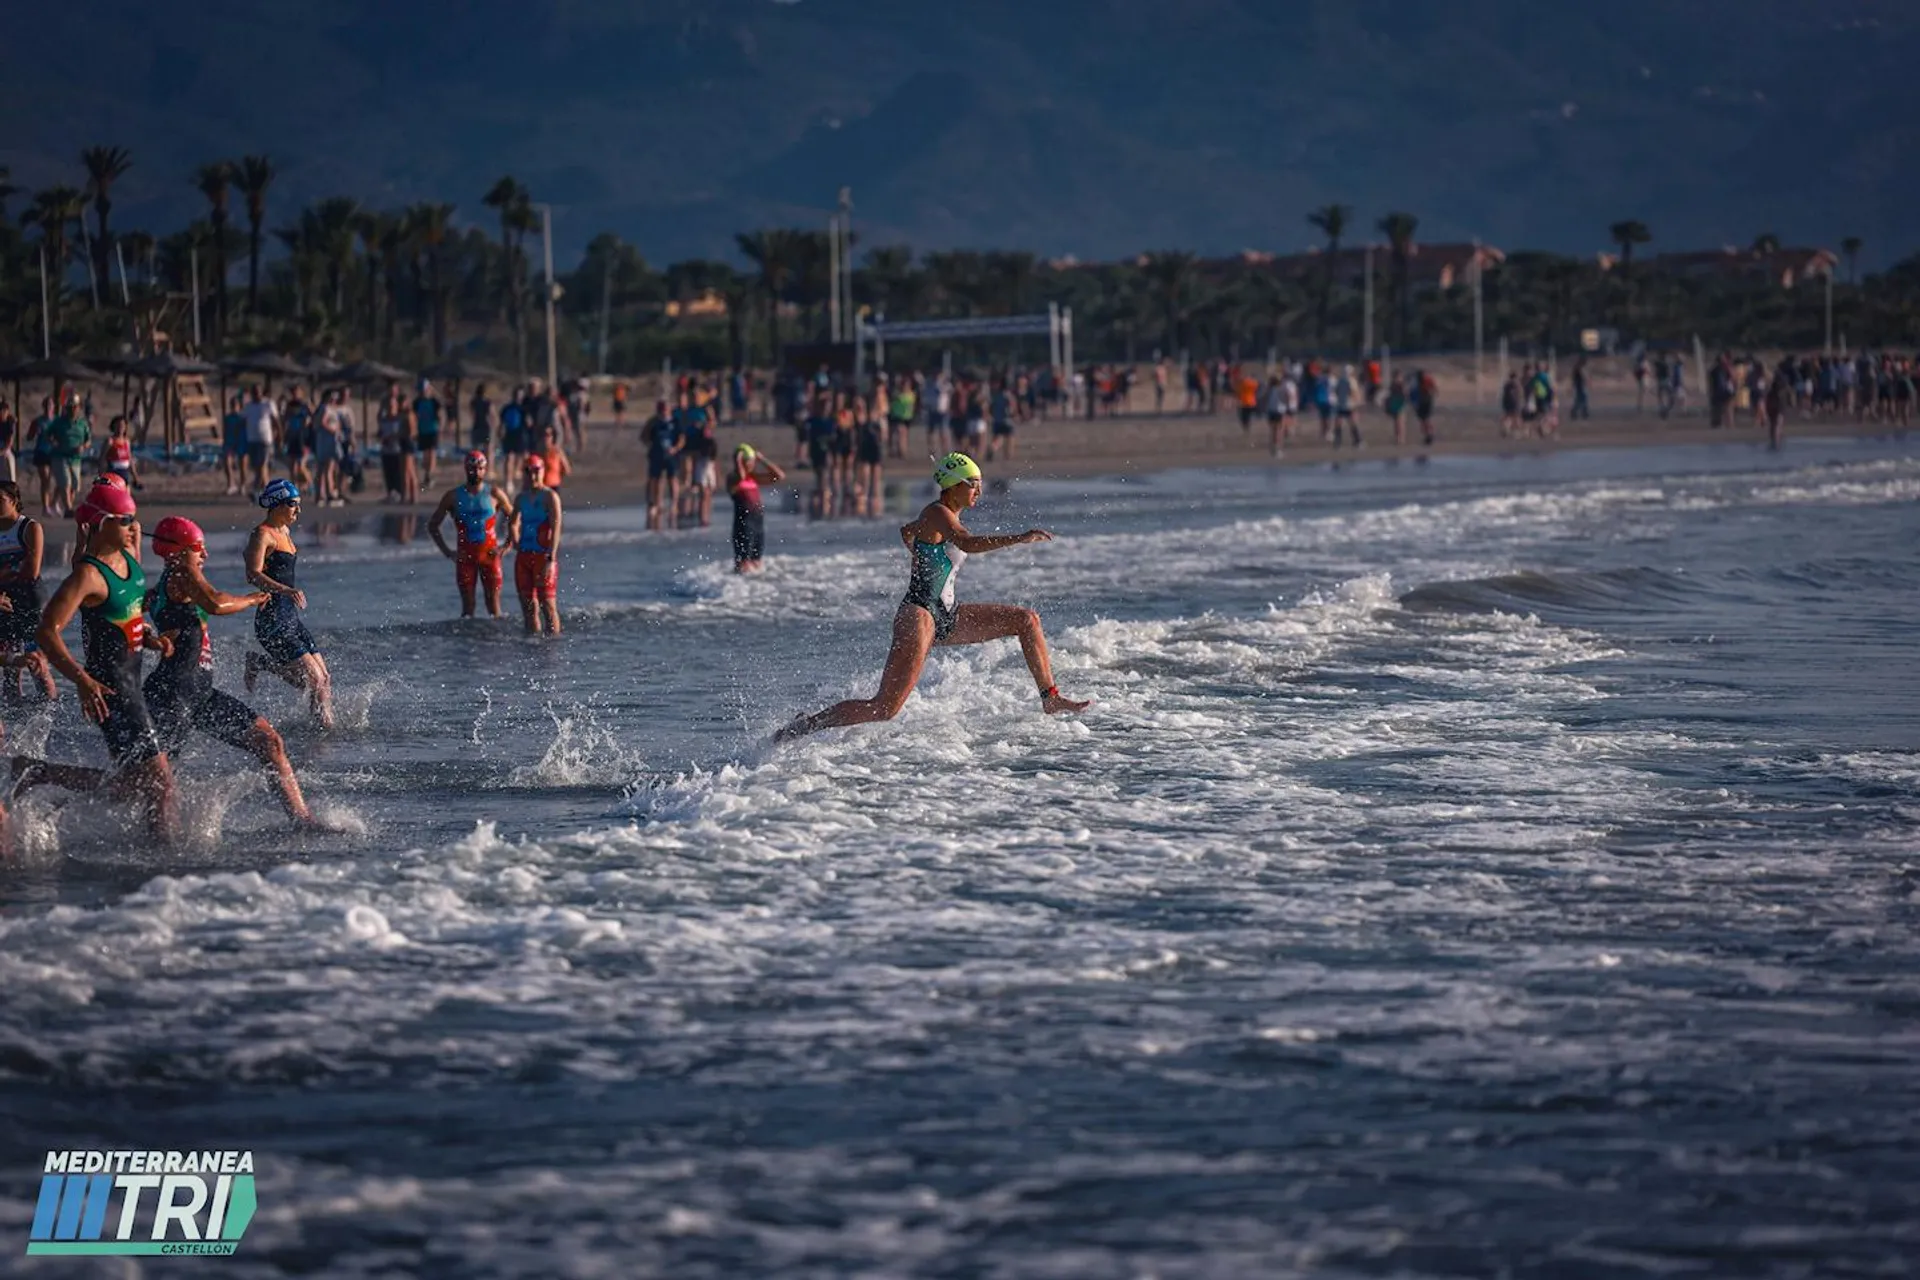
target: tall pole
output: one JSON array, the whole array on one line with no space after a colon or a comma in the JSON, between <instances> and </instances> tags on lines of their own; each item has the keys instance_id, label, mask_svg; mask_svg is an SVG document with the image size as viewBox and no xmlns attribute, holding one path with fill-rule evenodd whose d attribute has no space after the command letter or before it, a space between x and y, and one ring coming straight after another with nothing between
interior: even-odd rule
<instances>
[{"instance_id":1,"label":"tall pole","mask_svg":"<svg viewBox=\"0 0 1920 1280\"><path fill-rule=\"evenodd\" d=\"M39 251L39 259L42 311L43 345L43 359L50 359L50 311L48 277L45 246L42 244Z\"/></svg>"},{"instance_id":2,"label":"tall pole","mask_svg":"<svg viewBox=\"0 0 1920 1280\"><path fill-rule=\"evenodd\" d=\"M600 319L598 345L598 373L603 377L607 374L610 314L610 303L612 268L612 255L610 251L606 257L603 273L603 295Z\"/></svg>"},{"instance_id":3,"label":"tall pole","mask_svg":"<svg viewBox=\"0 0 1920 1280\"><path fill-rule=\"evenodd\" d=\"M84 215L78 220L83 240L83 250L88 271L92 308L96 313L100 307L100 284L94 267L94 256L91 251L91 242Z\"/></svg>"},{"instance_id":4,"label":"tall pole","mask_svg":"<svg viewBox=\"0 0 1920 1280\"><path fill-rule=\"evenodd\" d=\"M838 198L840 233L840 247L838 261L841 280L843 325L850 327L857 324L853 291L853 273L851 244L853 204L850 187L842 186Z\"/></svg>"},{"instance_id":5,"label":"tall pole","mask_svg":"<svg viewBox=\"0 0 1920 1280\"><path fill-rule=\"evenodd\" d=\"M194 345L196 357L200 351L202 346L201 317L197 245L190 247L190 266Z\"/></svg>"},{"instance_id":6,"label":"tall pole","mask_svg":"<svg viewBox=\"0 0 1920 1280\"><path fill-rule=\"evenodd\" d=\"M1484 344L1484 316L1482 254L1480 242L1476 237L1474 242L1473 277L1473 318L1475 353L1474 379L1477 403L1484 403L1485 393L1483 370Z\"/></svg>"},{"instance_id":7,"label":"tall pole","mask_svg":"<svg viewBox=\"0 0 1920 1280\"><path fill-rule=\"evenodd\" d=\"M540 207L542 214L543 245L546 303L545 308L548 388L556 394L558 389L557 366L557 338L555 312L556 292L553 265L551 227L551 206L543 203Z\"/></svg>"},{"instance_id":8,"label":"tall pole","mask_svg":"<svg viewBox=\"0 0 1920 1280\"><path fill-rule=\"evenodd\" d=\"M1825 354L1830 358L1834 352L1833 303L1833 273L1830 266L1825 274Z\"/></svg>"},{"instance_id":9,"label":"tall pole","mask_svg":"<svg viewBox=\"0 0 1920 1280\"><path fill-rule=\"evenodd\" d=\"M114 249L119 272L124 306L130 307L130 295L127 270L122 245L120 241L116 239L114 243Z\"/></svg>"},{"instance_id":10,"label":"tall pole","mask_svg":"<svg viewBox=\"0 0 1920 1280\"><path fill-rule=\"evenodd\" d=\"M835 213L829 215L830 300L830 341L837 345L842 341L842 305L840 285L840 228L839 215Z\"/></svg>"},{"instance_id":11,"label":"tall pole","mask_svg":"<svg viewBox=\"0 0 1920 1280\"><path fill-rule=\"evenodd\" d=\"M1373 246L1369 243L1364 250L1364 317L1363 358L1374 350L1374 297L1373 274Z\"/></svg>"}]
</instances>

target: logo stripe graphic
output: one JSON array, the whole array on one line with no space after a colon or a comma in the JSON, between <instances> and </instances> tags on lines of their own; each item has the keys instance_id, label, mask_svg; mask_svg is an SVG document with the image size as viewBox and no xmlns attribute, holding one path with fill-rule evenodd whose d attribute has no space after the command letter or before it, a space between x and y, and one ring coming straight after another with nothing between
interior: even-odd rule
<instances>
[{"instance_id":1,"label":"logo stripe graphic","mask_svg":"<svg viewBox=\"0 0 1920 1280\"><path fill-rule=\"evenodd\" d=\"M80 1225L79 1238L86 1240L100 1240L114 1185L114 1177L108 1173L91 1176L86 1210Z\"/></svg>"},{"instance_id":2,"label":"logo stripe graphic","mask_svg":"<svg viewBox=\"0 0 1920 1280\"><path fill-rule=\"evenodd\" d=\"M31 1239L41 1240L52 1238L55 1219L66 1176L61 1174L50 1174L43 1177L31 1232Z\"/></svg>"},{"instance_id":3,"label":"logo stripe graphic","mask_svg":"<svg viewBox=\"0 0 1920 1280\"><path fill-rule=\"evenodd\" d=\"M72 1240L76 1238L90 1180L84 1176L68 1176L54 1232L55 1239Z\"/></svg>"}]
</instances>

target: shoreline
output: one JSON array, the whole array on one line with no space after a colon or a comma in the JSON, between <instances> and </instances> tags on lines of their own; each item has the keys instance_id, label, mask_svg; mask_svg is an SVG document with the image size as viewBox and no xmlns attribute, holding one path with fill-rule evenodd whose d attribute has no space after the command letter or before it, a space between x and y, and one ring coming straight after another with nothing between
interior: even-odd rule
<instances>
[{"instance_id":1,"label":"shoreline","mask_svg":"<svg viewBox=\"0 0 1920 1280\"><path fill-rule=\"evenodd\" d=\"M1383 417L1362 418L1367 443L1360 449L1323 444L1314 423L1308 443L1289 445L1278 458L1269 453L1264 419L1245 437L1233 415L1145 415L1022 424L1016 439L1022 452L1014 459L978 459L994 480L1054 480L1136 476L1184 470L1303 468L1328 464L1457 456L1533 457L1591 449L1650 450L1722 444L1766 450L1764 432L1749 425L1713 430L1700 418L1663 420L1615 411L1561 429L1558 438L1502 438L1496 420L1439 421L1440 437L1432 447L1393 443ZM573 511L628 508L644 504L644 457L639 450L637 424L629 421L620 440L610 420L590 422L588 454L561 493ZM148 479L139 495L142 506L189 518L213 533L250 528L257 509L250 502L209 491L219 473ZM811 490L811 472L793 465L794 432L783 425L722 426L722 452L739 442L750 443L788 470L788 480L776 487L794 496ZM443 485L460 479L458 462L444 458L436 470L435 496L413 504L390 503L364 493L346 507L309 508L307 518L352 519L431 514ZM1903 439L1920 427L1837 419L1789 423L1785 444L1812 439ZM908 458L889 460L886 481L898 485L903 474L925 477L926 431L917 424L908 441ZM25 466L21 482L29 513L38 517L37 489ZM723 493L716 503L716 524L728 507Z\"/></svg>"}]
</instances>

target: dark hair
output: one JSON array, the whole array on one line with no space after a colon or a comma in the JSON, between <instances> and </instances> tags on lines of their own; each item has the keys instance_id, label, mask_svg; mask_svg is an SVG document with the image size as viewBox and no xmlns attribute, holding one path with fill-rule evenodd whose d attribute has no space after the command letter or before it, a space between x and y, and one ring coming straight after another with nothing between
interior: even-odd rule
<instances>
[{"instance_id":1,"label":"dark hair","mask_svg":"<svg viewBox=\"0 0 1920 1280\"><path fill-rule=\"evenodd\" d=\"M13 481L0 481L0 496L11 500L17 508L24 505L21 491L17 483Z\"/></svg>"}]
</instances>

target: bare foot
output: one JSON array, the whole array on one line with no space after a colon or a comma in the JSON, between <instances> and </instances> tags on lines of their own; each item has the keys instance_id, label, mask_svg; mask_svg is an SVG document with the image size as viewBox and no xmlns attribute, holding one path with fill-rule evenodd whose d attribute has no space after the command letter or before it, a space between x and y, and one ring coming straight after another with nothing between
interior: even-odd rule
<instances>
[{"instance_id":1,"label":"bare foot","mask_svg":"<svg viewBox=\"0 0 1920 1280\"><path fill-rule=\"evenodd\" d=\"M1044 696L1042 700L1043 712L1047 714L1077 713L1083 711L1092 705L1091 700L1074 700L1055 694L1050 696Z\"/></svg>"}]
</instances>

